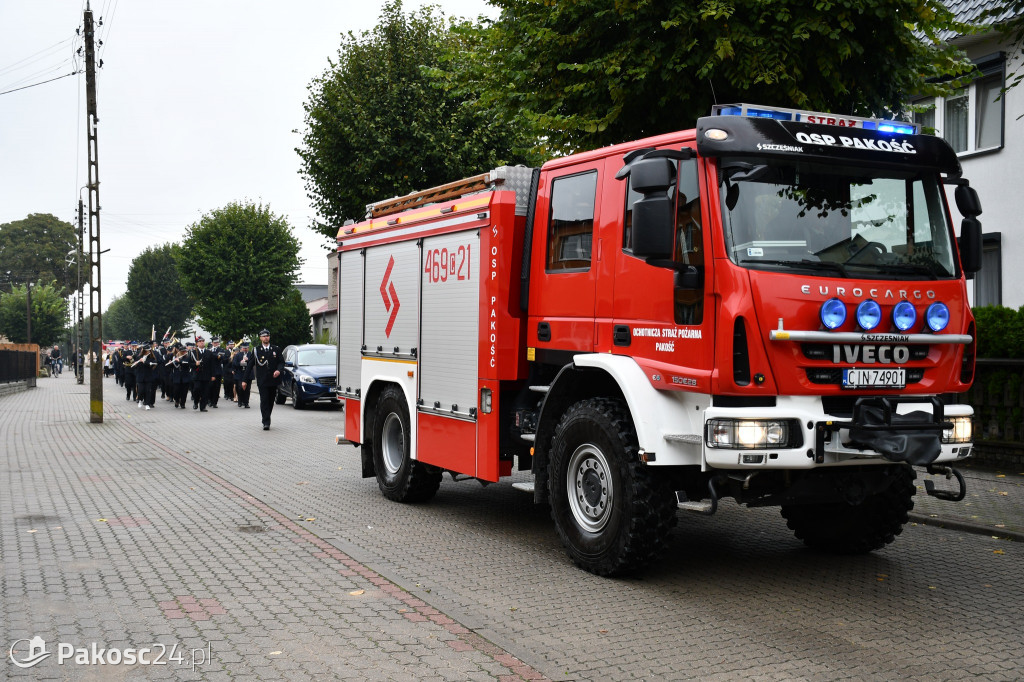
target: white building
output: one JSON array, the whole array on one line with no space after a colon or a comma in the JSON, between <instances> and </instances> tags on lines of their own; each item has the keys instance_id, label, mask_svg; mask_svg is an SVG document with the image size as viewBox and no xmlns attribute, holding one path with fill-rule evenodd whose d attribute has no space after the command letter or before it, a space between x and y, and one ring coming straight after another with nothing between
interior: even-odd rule
<instances>
[{"instance_id":1,"label":"white building","mask_svg":"<svg viewBox=\"0 0 1024 682\"><path fill-rule=\"evenodd\" d=\"M982 271L977 274L969 291L973 305L1001 305L1017 308L1024 304L1024 234L1016 227L1024 212L1024 191L1017 175L1024 167L1024 85L1011 89L1001 98L1000 93L1013 73L1024 68L1019 45L1014 45L996 29L978 35L949 37L950 42L964 50L980 72L980 76L955 96L934 99L934 109L915 118L918 122L936 129L936 134L946 139L958 153L965 177L978 192L984 211L981 217L985 245ZM946 4L963 21L977 21L986 10L1001 8L1004 3L994 0L946 0ZM948 193L957 233L961 217L957 212L950 187ZM916 100L914 104L929 104L930 99Z\"/></svg>"}]
</instances>

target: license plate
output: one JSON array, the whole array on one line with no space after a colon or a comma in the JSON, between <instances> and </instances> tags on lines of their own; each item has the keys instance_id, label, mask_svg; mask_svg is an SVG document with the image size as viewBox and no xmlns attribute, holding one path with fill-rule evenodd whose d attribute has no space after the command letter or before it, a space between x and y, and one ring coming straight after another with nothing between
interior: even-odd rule
<instances>
[{"instance_id":1,"label":"license plate","mask_svg":"<svg viewBox=\"0 0 1024 682\"><path fill-rule=\"evenodd\" d=\"M328 390L329 393L332 394L336 392L336 388L334 387L329 387Z\"/></svg>"},{"instance_id":2,"label":"license plate","mask_svg":"<svg viewBox=\"0 0 1024 682\"><path fill-rule=\"evenodd\" d=\"M906 373L905 369L848 368L843 370L843 388L905 388L906 382Z\"/></svg>"}]
</instances>

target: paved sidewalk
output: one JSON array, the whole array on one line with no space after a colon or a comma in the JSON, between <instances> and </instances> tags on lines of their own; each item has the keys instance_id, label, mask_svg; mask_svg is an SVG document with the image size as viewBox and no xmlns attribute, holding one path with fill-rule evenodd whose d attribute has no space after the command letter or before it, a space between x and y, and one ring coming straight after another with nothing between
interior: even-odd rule
<instances>
[{"instance_id":1,"label":"paved sidewalk","mask_svg":"<svg viewBox=\"0 0 1024 682\"><path fill-rule=\"evenodd\" d=\"M26 676L35 679L380 679L489 680L544 679L536 671L305 528L300 519L290 518L146 433L145 418L179 422L184 436L208 415L175 409L159 400L155 412L137 411L111 381L105 382L104 424L88 423L88 386L56 378L26 393L0 398L0 491L0 550L4 566L0 640L5 643L0 678ZM18 661L31 661L31 637L43 638L51 657L30 668L16 668L7 656L13 642ZM259 448L258 408L224 416L235 405L221 401L220 417L254 422L252 442L235 444L239 448ZM129 657L162 664L120 664ZM61 642L70 650L59 662Z\"/></svg>"},{"instance_id":2,"label":"paved sidewalk","mask_svg":"<svg viewBox=\"0 0 1024 682\"><path fill-rule=\"evenodd\" d=\"M966 498L959 502L944 501L927 495L920 474L917 481L918 487L914 512L910 515L913 522L940 526L957 530L1010 538L1024 543L1024 472L985 469L972 466L969 459L964 466L958 467L965 478L967 489ZM936 489L956 490L956 480L947 481L942 477L933 477Z\"/></svg>"}]
</instances>

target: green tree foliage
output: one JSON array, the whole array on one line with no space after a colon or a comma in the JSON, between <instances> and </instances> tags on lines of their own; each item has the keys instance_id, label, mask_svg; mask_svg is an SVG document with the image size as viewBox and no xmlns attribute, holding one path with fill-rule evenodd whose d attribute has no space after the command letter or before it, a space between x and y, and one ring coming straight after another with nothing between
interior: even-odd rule
<instances>
[{"instance_id":1,"label":"green tree foliage","mask_svg":"<svg viewBox=\"0 0 1024 682\"><path fill-rule=\"evenodd\" d=\"M237 339L247 333L255 343L254 333L264 326L271 327L290 313L290 292L296 283L298 269L302 262L299 256L300 245L285 219L263 205L231 203L206 215L188 228L177 261L183 287L194 295L194 310L202 327L222 337ZM306 311L307 326L310 317Z\"/></svg>"},{"instance_id":2,"label":"green tree foliage","mask_svg":"<svg viewBox=\"0 0 1024 682\"><path fill-rule=\"evenodd\" d=\"M271 332L273 342L283 348L288 345L308 343L312 341L311 318L308 307L304 301L300 291L294 287L284 298L279 309L279 313L271 322L266 325Z\"/></svg>"},{"instance_id":3,"label":"green tree foliage","mask_svg":"<svg viewBox=\"0 0 1024 682\"><path fill-rule=\"evenodd\" d=\"M140 340L149 339L152 326L139 321L135 316L126 295L113 298L102 317L104 339L131 340ZM86 337L88 334L88 321L86 321Z\"/></svg>"},{"instance_id":4,"label":"green tree foliage","mask_svg":"<svg viewBox=\"0 0 1024 682\"><path fill-rule=\"evenodd\" d=\"M332 238L346 219L363 219L366 204L475 175L500 165L527 160L523 126L511 123L504 107L483 107L475 93L479 84L468 78L458 91L438 71L441 67L460 68L454 63L479 36L451 31L448 23L429 6L409 15L403 13L401 0L393 0L384 6L377 27L358 36L350 33L343 37L337 61L329 60L329 68L308 86L309 96L304 106L306 129L298 152L308 195L321 220L314 228Z\"/></svg>"},{"instance_id":5,"label":"green tree foliage","mask_svg":"<svg viewBox=\"0 0 1024 682\"><path fill-rule=\"evenodd\" d=\"M61 341L66 336L65 331L68 321L67 303L55 281L45 284L38 282L32 285L31 298L31 342L45 347ZM27 296L27 285L13 286L9 293L0 294L0 332L13 343L28 343Z\"/></svg>"},{"instance_id":6,"label":"green tree foliage","mask_svg":"<svg viewBox=\"0 0 1024 682\"><path fill-rule=\"evenodd\" d=\"M462 62L475 64L463 78L478 80L481 73L488 73L483 101L504 101L522 110L535 126L549 155L587 149L690 127L716 103L747 102L860 115L902 114L908 94L940 94L952 84L929 80L967 72L969 65L961 52L938 41L940 31L959 27L939 0L657 0L643 2L615 0L540 2L533 0L489 0L502 11L497 20L483 24L476 54Z\"/></svg>"},{"instance_id":7,"label":"green tree foliage","mask_svg":"<svg viewBox=\"0 0 1024 682\"><path fill-rule=\"evenodd\" d=\"M48 214L31 214L24 219L0 225L0 280L3 290L9 291L13 284L39 280L55 282L55 287L61 296L67 296L77 288L77 265L72 264L78 253L77 232L73 225Z\"/></svg>"},{"instance_id":8,"label":"green tree foliage","mask_svg":"<svg viewBox=\"0 0 1024 682\"><path fill-rule=\"evenodd\" d=\"M181 283L176 259L182 250L179 245L169 243L155 248L148 248L133 260L128 275L126 297L134 318L148 325L145 339L149 339L154 325L158 341L169 327L173 330L181 329L191 315L193 306L191 297Z\"/></svg>"}]
</instances>

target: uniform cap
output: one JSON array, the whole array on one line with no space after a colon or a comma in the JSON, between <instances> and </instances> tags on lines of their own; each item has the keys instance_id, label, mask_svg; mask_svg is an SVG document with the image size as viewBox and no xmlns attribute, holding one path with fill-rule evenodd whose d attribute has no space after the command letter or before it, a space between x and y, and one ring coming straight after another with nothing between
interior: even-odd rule
<instances>
[{"instance_id":1,"label":"uniform cap","mask_svg":"<svg viewBox=\"0 0 1024 682\"><path fill-rule=\"evenodd\" d=\"M259 331L258 335L261 336L269 336L270 334L269 330L265 328L264 328Z\"/></svg>"},{"instance_id":2,"label":"uniform cap","mask_svg":"<svg viewBox=\"0 0 1024 682\"><path fill-rule=\"evenodd\" d=\"M214 336L212 337L211 338L211 342L220 342L221 340L222 339L218 336Z\"/></svg>"}]
</instances>

